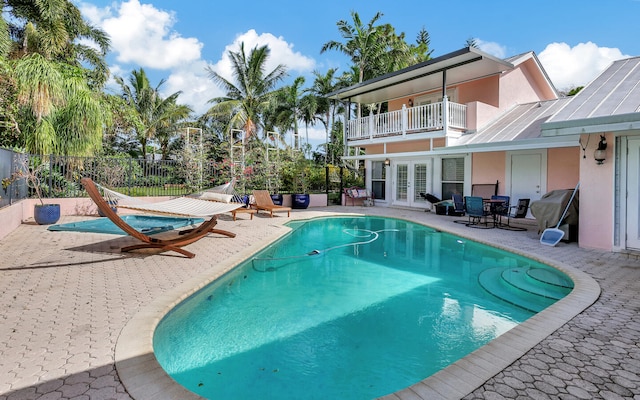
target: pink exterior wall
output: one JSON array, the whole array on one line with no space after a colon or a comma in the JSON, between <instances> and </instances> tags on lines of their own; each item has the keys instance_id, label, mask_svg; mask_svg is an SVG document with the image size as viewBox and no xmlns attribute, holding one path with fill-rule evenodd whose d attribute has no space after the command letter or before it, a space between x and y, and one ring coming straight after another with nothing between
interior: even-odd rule
<instances>
[{"instance_id":1,"label":"pink exterior wall","mask_svg":"<svg viewBox=\"0 0 640 400\"><path fill-rule=\"evenodd\" d=\"M505 194L505 189L504 185L505 181L506 152L485 152L483 153L476 153L472 154L472 171L471 184L482 184L499 182L498 189L498 194Z\"/></svg>"},{"instance_id":2,"label":"pink exterior wall","mask_svg":"<svg viewBox=\"0 0 640 400\"><path fill-rule=\"evenodd\" d=\"M422 141L401 142L387 143L387 152L390 153L408 152L419 151L430 151L430 142L427 140L420 140Z\"/></svg>"},{"instance_id":3,"label":"pink exterior wall","mask_svg":"<svg viewBox=\"0 0 640 400\"><path fill-rule=\"evenodd\" d=\"M606 161L601 165L597 165L593 158L593 154L599 141L591 139L586 152L587 158L578 157L580 161L579 224L579 247L607 250L613 250L614 210L614 149L614 139L612 134L606 135L608 145ZM586 142L587 136L582 134L581 139L582 143Z\"/></svg>"},{"instance_id":4,"label":"pink exterior wall","mask_svg":"<svg viewBox=\"0 0 640 400\"><path fill-rule=\"evenodd\" d=\"M474 131L483 128L487 124L491 122L499 116L501 112L499 108L490 105L482 102L471 102L467 103L467 129Z\"/></svg>"},{"instance_id":5,"label":"pink exterior wall","mask_svg":"<svg viewBox=\"0 0 640 400\"><path fill-rule=\"evenodd\" d=\"M547 158L547 191L562 189L573 189L578 181L580 176L580 162L581 156L579 147L574 147L570 148L554 148L548 149Z\"/></svg>"},{"instance_id":6,"label":"pink exterior wall","mask_svg":"<svg viewBox=\"0 0 640 400\"><path fill-rule=\"evenodd\" d=\"M502 74L500 81L500 109L505 110L517 104L523 104L543 100L556 99L555 95L540 87L541 81L538 76L539 72L533 75L531 69L525 61L520 67Z\"/></svg>"}]
</instances>

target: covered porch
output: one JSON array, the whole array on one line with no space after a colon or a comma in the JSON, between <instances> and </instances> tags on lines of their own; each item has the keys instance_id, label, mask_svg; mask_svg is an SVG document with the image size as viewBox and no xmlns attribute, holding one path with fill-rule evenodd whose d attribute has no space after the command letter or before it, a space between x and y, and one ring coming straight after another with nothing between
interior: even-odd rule
<instances>
[{"instance_id":1,"label":"covered porch","mask_svg":"<svg viewBox=\"0 0 640 400\"><path fill-rule=\"evenodd\" d=\"M467 130L467 105L448 101L445 95L442 102L428 104L411 107L402 106L402 109L378 114L371 114L365 117L349 120L347 126L347 140L354 141L366 139L373 140L379 138L387 138L391 136L398 136L405 137L409 135L430 132L441 132L444 137L450 128L458 132Z\"/></svg>"}]
</instances>

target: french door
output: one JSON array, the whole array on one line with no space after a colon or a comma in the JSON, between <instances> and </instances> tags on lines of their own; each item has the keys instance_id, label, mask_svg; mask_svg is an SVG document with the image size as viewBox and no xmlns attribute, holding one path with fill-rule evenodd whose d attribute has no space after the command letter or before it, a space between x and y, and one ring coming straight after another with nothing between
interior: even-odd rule
<instances>
[{"instance_id":1,"label":"french door","mask_svg":"<svg viewBox=\"0 0 640 400\"><path fill-rule=\"evenodd\" d=\"M629 139L627 143L628 148L627 155L627 172L626 191L627 195L626 200L626 241L625 245L627 249L640 249L640 157L640 139Z\"/></svg>"},{"instance_id":2,"label":"french door","mask_svg":"<svg viewBox=\"0 0 640 400\"><path fill-rule=\"evenodd\" d=\"M393 185L393 204L399 206L426 208L428 203L419 193L429 193L431 188L430 172L428 166L429 163L424 161L401 161L394 163L393 168L394 172L393 176L394 180Z\"/></svg>"}]
</instances>

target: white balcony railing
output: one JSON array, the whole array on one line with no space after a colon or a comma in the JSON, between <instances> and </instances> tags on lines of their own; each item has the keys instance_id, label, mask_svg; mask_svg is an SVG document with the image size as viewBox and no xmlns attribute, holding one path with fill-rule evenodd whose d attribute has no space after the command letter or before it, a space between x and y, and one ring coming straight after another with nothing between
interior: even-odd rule
<instances>
[{"instance_id":1,"label":"white balcony railing","mask_svg":"<svg viewBox=\"0 0 640 400\"><path fill-rule=\"evenodd\" d=\"M369 139L441 130L445 130L443 113L446 103L448 128L466 129L466 105L446 101L403 109L369 116L348 121L347 140Z\"/></svg>"}]
</instances>

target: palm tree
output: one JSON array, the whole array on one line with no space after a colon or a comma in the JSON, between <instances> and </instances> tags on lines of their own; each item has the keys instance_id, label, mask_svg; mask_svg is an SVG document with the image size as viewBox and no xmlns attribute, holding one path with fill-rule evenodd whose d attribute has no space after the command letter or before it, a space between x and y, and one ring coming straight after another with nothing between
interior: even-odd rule
<instances>
[{"instance_id":1,"label":"palm tree","mask_svg":"<svg viewBox=\"0 0 640 400\"><path fill-rule=\"evenodd\" d=\"M357 12L352 12L353 25L343 20L337 22L338 29L345 42L329 41L322 46L321 53L331 49L337 50L350 57L353 64L353 70L357 75L357 83L408 66L412 59L410 49L404 39L404 34L396 35L395 30L390 24L374 25L384 15L378 11L367 25L363 24ZM362 115L361 104L358 105L357 113L358 117Z\"/></svg>"},{"instance_id":2,"label":"palm tree","mask_svg":"<svg viewBox=\"0 0 640 400\"><path fill-rule=\"evenodd\" d=\"M189 116L192 110L189 106L177 104L174 100L173 102L165 103L163 112L166 116L163 123L159 125L154 136L158 141L163 161L169 159L170 146L174 139L178 136L179 132L178 128L185 119ZM159 97L157 101L162 102Z\"/></svg>"},{"instance_id":3,"label":"palm tree","mask_svg":"<svg viewBox=\"0 0 640 400\"><path fill-rule=\"evenodd\" d=\"M317 113L320 114L317 119L322 123L325 129L325 163L328 163L329 145L333 140L330 134L333 128L335 122L336 114L340 112L340 103L327 97L328 94L346 85L339 81L337 83L335 75L338 69L332 68L323 75L317 71L313 72L315 78L310 91L316 98L317 108Z\"/></svg>"},{"instance_id":4,"label":"palm tree","mask_svg":"<svg viewBox=\"0 0 640 400\"><path fill-rule=\"evenodd\" d=\"M294 140L294 148L299 150L300 146L298 124L303 118L302 97L304 92L302 86L305 82L305 77L297 77L291 85L284 86L276 92L273 98L273 104L274 110L273 114L276 124L280 129L283 134L288 131L292 131Z\"/></svg>"},{"instance_id":5,"label":"palm tree","mask_svg":"<svg viewBox=\"0 0 640 400\"><path fill-rule=\"evenodd\" d=\"M1 29L0 40L0 56L4 67L1 73L2 91L8 97L0 100L0 109L7 131L19 133L15 145L25 146L29 152L46 153L58 153L72 155L84 155L93 153L100 147L103 126L109 119L102 101L103 97L99 91L109 75L104 57L109 46L109 40L103 32L88 25L82 18L78 9L69 0L34 1L8 0L2 3ZM100 49L84 44L87 40L91 41Z\"/></svg>"},{"instance_id":6,"label":"palm tree","mask_svg":"<svg viewBox=\"0 0 640 400\"><path fill-rule=\"evenodd\" d=\"M233 129L240 129L244 131L245 137L258 136L260 131L264 131L263 115L269 106L271 96L276 84L286 77L286 67L281 64L275 67L272 71L265 73L265 65L271 51L266 45L253 48L247 57L243 42L238 52L229 51L235 83L228 80L211 68L207 69L212 80L225 91L227 95L209 100L214 105L206 112L211 116L220 116L225 118L231 114L230 122L227 128L228 133Z\"/></svg>"},{"instance_id":7,"label":"palm tree","mask_svg":"<svg viewBox=\"0 0 640 400\"><path fill-rule=\"evenodd\" d=\"M42 55L47 59L60 62L82 68L93 86L102 88L109 75L108 68L104 58L110 47L110 40L105 32L88 24L84 21L78 8L68 0L30 1L16 0L5 1L16 21L10 19L9 28L13 35L14 40L11 58L19 58L27 54L38 53Z\"/></svg>"},{"instance_id":8,"label":"palm tree","mask_svg":"<svg viewBox=\"0 0 640 400\"><path fill-rule=\"evenodd\" d=\"M351 13L354 24L352 25L345 20L341 20L337 22L338 29L345 42L329 41L324 44L321 49L321 54L330 49L337 50L350 57L352 62L358 69L358 83L363 82L368 73L372 69L376 62L376 58L382 54L384 46L381 37L380 28L374 24L384 15L380 12L376 13L365 27L362 22L358 13L353 11Z\"/></svg>"},{"instance_id":9,"label":"palm tree","mask_svg":"<svg viewBox=\"0 0 640 400\"><path fill-rule=\"evenodd\" d=\"M147 146L154 138L158 129L168 129L176 124L179 119L186 118L191 110L186 107L177 107L176 102L181 92L176 92L165 98L160 97L160 88L166 82L162 79L156 87L152 87L144 69L140 68L139 70L133 70L129 78L128 84L120 77L114 78L120 86L122 91L122 96L126 103L131 109L136 119L133 125L135 132L136 138L140 145L142 157L147 159Z\"/></svg>"}]
</instances>

